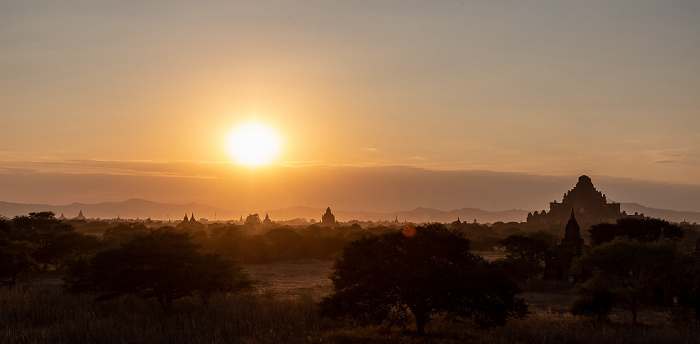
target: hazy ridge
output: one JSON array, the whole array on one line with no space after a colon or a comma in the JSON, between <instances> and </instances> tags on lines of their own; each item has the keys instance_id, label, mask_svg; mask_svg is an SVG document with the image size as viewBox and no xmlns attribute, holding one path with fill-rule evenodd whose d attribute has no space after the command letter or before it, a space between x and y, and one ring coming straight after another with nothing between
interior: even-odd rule
<instances>
[{"instance_id":1,"label":"hazy ridge","mask_svg":"<svg viewBox=\"0 0 700 344\"><path fill-rule=\"evenodd\" d=\"M14 203L0 201L0 216L12 217L38 211L53 211L58 217L62 214L68 218L74 218L81 210L87 218L111 219L119 217L123 219L137 219L180 220L186 215L194 214L197 219L204 218L211 220L235 220L257 211L263 218L267 213L274 222L299 218L319 220L326 209L303 206L297 206L267 211L231 210L195 203L181 204L173 204L159 203L135 198L122 202L105 202L93 204L75 203L64 205L32 204ZM525 220L530 210L514 209L502 211L491 211L474 208L453 209L448 211L419 207L412 210L393 212L354 211L338 209L332 209L338 221L348 221L352 220L367 221L392 220L416 222L451 222L459 219L467 222L492 223L498 221L508 222L513 221L519 222ZM661 218L674 222L700 222L700 212L684 211L651 208L637 203L622 203L621 208L629 214L637 212L656 218Z\"/></svg>"}]
</instances>

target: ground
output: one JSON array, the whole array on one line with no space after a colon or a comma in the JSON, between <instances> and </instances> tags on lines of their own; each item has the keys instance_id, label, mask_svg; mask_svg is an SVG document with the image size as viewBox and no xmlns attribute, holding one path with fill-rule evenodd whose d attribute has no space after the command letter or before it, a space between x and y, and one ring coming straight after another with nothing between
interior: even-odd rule
<instances>
[{"instance_id":1,"label":"ground","mask_svg":"<svg viewBox=\"0 0 700 344\"><path fill-rule=\"evenodd\" d=\"M215 295L206 306L197 298L177 300L171 314L163 314L157 304L132 297L96 302L92 296L67 294L62 288L59 274L24 276L14 289L0 288L0 343L71 343L77 341L96 343L270 343L573 343L698 343L700 328L691 314L672 308L646 309L639 314L639 326L632 325L630 313L623 309L615 309L606 323L570 315L568 308L576 297L565 282L533 281L520 296L526 300L532 313L525 320L511 320L505 326L490 330L477 329L470 322L452 323L438 317L427 328L427 337L414 337L414 329L386 328L380 326L360 327L349 321L333 321L318 317L316 302L331 291L330 275L333 262L310 260L260 265L244 265L245 269L259 282L257 292L243 295Z\"/></svg>"}]
</instances>

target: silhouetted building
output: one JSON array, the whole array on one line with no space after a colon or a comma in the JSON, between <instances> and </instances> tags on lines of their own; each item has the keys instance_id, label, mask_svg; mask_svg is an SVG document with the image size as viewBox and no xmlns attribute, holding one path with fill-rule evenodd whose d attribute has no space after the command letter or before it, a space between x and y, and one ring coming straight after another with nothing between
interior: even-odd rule
<instances>
[{"instance_id":1,"label":"silhouetted building","mask_svg":"<svg viewBox=\"0 0 700 344\"><path fill-rule=\"evenodd\" d=\"M262 223L264 227L265 226L269 226L273 224L273 223L269 217L268 213L267 212L265 218Z\"/></svg>"},{"instance_id":2,"label":"silhouetted building","mask_svg":"<svg viewBox=\"0 0 700 344\"><path fill-rule=\"evenodd\" d=\"M74 219L79 220L84 220L86 219L84 215L83 214L82 210L80 210L78 216Z\"/></svg>"},{"instance_id":3,"label":"silhouetted building","mask_svg":"<svg viewBox=\"0 0 700 344\"><path fill-rule=\"evenodd\" d=\"M180 229L193 230L202 229L206 226L205 225L197 221L196 220L193 213L192 213L190 218L185 214L183 221L179 223L176 227L176 228Z\"/></svg>"},{"instance_id":4,"label":"silhouetted building","mask_svg":"<svg viewBox=\"0 0 700 344\"><path fill-rule=\"evenodd\" d=\"M334 226L336 223L335 217L332 213L330 207L328 207L325 213L322 217L321 224L323 225L330 226Z\"/></svg>"},{"instance_id":5,"label":"silhouetted building","mask_svg":"<svg viewBox=\"0 0 700 344\"><path fill-rule=\"evenodd\" d=\"M578 222L582 228L586 229L595 224L604 223L614 223L621 218L627 216L624 212L620 212L620 203L608 203L606 196L596 189L588 176L582 174L574 188L565 193L561 203L555 201L550 203L550 208L549 212L543 211L540 213L536 212L528 214L527 223L547 227L564 225L567 221L569 213L572 209L576 211Z\"/></svg>"},{"instance_id":6,"label":"silhouetted building","mask_svg":"<svg viewBox=\"0 0 700 344\"><path fill-rule=\"evenodd\" d=\"M574 214L574 210L571 209L570 217L566 225L564 236L560 244L552 249L545 258L545 268L543 276L544 279L562 280L566 279L570 281L576 280L576 277L571 270L571 265L574 259L582 255L582 250L586 247L580 233L580 228Z\"/></svg>"},{"instance_id":7,"label":"silhouetted building","mask_svg":"<svg viewBox=\"0 0 700 344\"><path fill-rule=\"evenodd\" d=\"M62 212L60 216L58 219L61 220L66 220L66 218Z\"/></svg>"}]
</instances>

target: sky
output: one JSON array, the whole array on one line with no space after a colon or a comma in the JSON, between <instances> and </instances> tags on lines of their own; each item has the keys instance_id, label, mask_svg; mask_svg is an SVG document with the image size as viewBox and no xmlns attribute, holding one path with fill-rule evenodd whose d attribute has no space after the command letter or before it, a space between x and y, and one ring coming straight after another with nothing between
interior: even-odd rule
<instances>
[{"instance_id":1,"label":"sky","mask_svg":"<svg viewBox=\"0 0 700 344\"><path fill-rule=\"evenodd\" d=\"M235 202L220 195L230 185L239 185L231 193L250 195L250 178L268 178L270 184L294 181L294 188L318 189L318 181L351 183L328 170L371 176L389 166L404 171L427 171L437 180L440 173L474 171L563 178L571 188L580 174L667 186L673 190L697 190L700 181L700 1L344 1L11 1L0 2L0 185L0 200L15 202L97 202L139 197L155 200L194 200L219 204ZM268 124L279 133L284 146L273 166L252 168L235 165L225 149L226 136L239 124L253 120ZM282 198L278 189L256 196L256 202L287 206L330 202L321 196L307 199L290 192ZM415 177L395 189L381 188L386 194L399 194L414 185L430 185L421 173L405 173ZM677 208L700 210L698 193L690 193ZM451 203L399 202L425 206L458 207L458 197ZM360 190L372 189L364 178L353 179ZM386 198L384 208L397 208L396 199ZM246 196L237 198L235 206L246 206ZM346 207L362 208L362 197ZM351 193L354 186L347 184L337 188ZM673 199L673 191L658 197ZM510 207L506 201L492 207Z\"/></svg>"}]
</instances>

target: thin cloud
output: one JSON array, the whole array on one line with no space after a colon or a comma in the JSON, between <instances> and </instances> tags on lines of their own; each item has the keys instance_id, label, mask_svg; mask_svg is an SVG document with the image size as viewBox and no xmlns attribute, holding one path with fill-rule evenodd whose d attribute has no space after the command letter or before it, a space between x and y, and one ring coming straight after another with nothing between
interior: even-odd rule
<instances>
[{"instance_id":1,"label":"thin cloud","mask_svg":"<svg viewBox=\"0 0 700 344\"><path fill-rule=\"evenodd\" d=\"M649 163L652 164L668 164L677 163L682 161L686 159L686 154L681 150L651 150L643 153L651 159Z\"/></svg>"},{"instance_id":2,"label":"thin cloud","mask_svg":"<svg viewBox=\"0 0 700 344\"><path fill-rule=\"evenodd\" d=\"M66 174L86 174L109 175L143 176L186 178L218 178L207 173L190 173L200 164L197 162L169 162L129 161L74 160L59 161L51 160L44 160L42 161L5 161L1 163L5 166L0 171L0 173L7 174L47 174L51 173Z\"/></svg>"}]
</instances>

